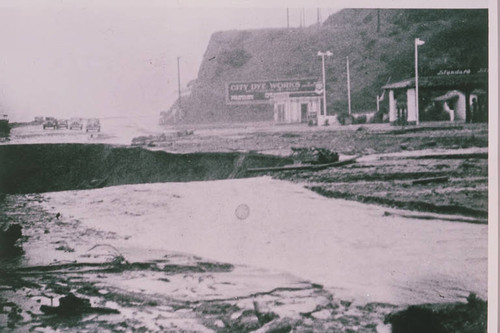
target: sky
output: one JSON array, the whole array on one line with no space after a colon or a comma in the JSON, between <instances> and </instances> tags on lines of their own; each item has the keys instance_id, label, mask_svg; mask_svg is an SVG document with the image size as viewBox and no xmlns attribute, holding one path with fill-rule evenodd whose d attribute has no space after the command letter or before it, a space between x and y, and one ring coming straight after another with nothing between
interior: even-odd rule
<instances>
[{"instance_id":1,"label":"sky","mask_svg":"<svg viewBox=\"0 0 500 333\"><path fill-rule=\"evenodd\" d=\"M131 115L159 115L160 111L168 109L177 97L177 57L180 57L181 84L184 90L188 82L196 78L202 58L212 33L223 30L286 27L286 8L201 7L177 2L129 2L125 4L115 1L94 2L90 1L52 1L48 2L30 2L22 4L0 2L0 40L2 44L0 55L0 113L7 113L11 121L30 121L36 116L55 116L59 118ZM290 26L300 26L300 8L290 8ZM317 19L317 8L307 8L305 24L314 24ZM323 7L320 12L323 20L337 10Z\"/></svg>"},{"instance_id":2,"label":"sky","mask_svg":"<svg viewBox=\"0 0 500 333\"><path fill-rule=\"evenodd\" d=\"M11 121L30 121L36 116L54 116L60 118L83 117L111 117L125 115L157 115L170 107L177 97L177 57L180 57L181 90L185 89L188 82L196 78L202 58L212 34L216 31L284 27L287 23L287 7L289 8L290 26L299 26L301 8L305 10L305 25L317 23L317 8L320 8L321 20L325 19L344 5L352 6L355 2L324 0L309 1L295 0L284 1L270 0L221 0L206 2L191 0L40 0L36 1L18 0L0 0L0 113L8 115ZM466 0L455 0L453 4L458 5ZM433 1L434 6L440 2ZM368 6L372 7L381 1Z\"/></svg>"}]
</instances>

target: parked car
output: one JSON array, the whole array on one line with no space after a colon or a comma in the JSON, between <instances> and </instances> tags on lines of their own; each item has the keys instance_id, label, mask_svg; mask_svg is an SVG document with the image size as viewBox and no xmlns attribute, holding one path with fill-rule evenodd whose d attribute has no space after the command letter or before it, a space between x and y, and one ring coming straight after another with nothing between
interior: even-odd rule
<instances>
[{"instance_id":1,"label":"parked car","mask_svg":"<svg viewBox=\"0 0 500 333\"><path fill-rule=\"evenodd\" d=\"M87 121L86 128L86 132L93 131L101 132L100 131L101 128L99 119L94 118L92 119L88 119Z\"/></svg>"},{"instance_id":2,"label":"parked car","mask_svg":"<svg viewBox=\"0 0 500 333\"><path fill-rule=\"evenodd\" d=\"M72 118L69 123L69 130L76 129L82 130L83 128L83 123L82 119L78 118Z\"/></svg>"},{"instance_id":3,"label":"parked car","mask_svg":"<svg viewBox=\"0 0 500 333\"><path fill-rule=\"evenodd\" d=\"M64 128L68 129L68 120L62 119L61 119L57 121L57 126L58 130L60 128Z\"/></svg>"},{"instance_id":4,"label":"parked car","mask_svg":"<svg viewBox=\"0 0 500 333\"><path fill-rule=\"evenodd\" d=\"M51 117L46 117L44 122L42 126L43 126L43 129L50 128L57 129L58 123L58 122L55 118Z\"/></svg>"}]
</instances>

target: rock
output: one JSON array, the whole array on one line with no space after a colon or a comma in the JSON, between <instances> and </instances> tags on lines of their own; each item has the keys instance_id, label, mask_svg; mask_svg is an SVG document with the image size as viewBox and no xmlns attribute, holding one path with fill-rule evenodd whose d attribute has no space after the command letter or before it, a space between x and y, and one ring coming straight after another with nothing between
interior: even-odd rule
<instances>
[{"instance_id":1,"label":"rock","mask_svg":"<svg viewBox=\"0 0 500 333\"><path fill-rule=\"evenodd\" d=\"M340 304L346 307L347 308L349 308L352 303L352 301L346 301L342 300L341 299Z\"/></svg>"},{"instance_id":2,"label":"rock","mask_svg":"<svg viewBox=\"0 0 500 333\"><path fill-rule=\"evenodd\" d=\"M238 327L243 331L251 331L257 329L261 326L258 319L255 315L253 311L250 310L246 310L238 319L236 325L232 326Z\"/></svg>"},{"instance_id":3,"label":"rock","mask_svg":"<svg viewBox=\"0 0 500 333\"><path fill-rule=\"evenodd\" d=\"M293 327L297 325L297 321L287 318L284 318L280 319L276 319L268 323L257 330L253 331L253 333L287 333L292 331Z\"/></svg>"},{"instance_id":4,"label":"rock","mask_svg":"<svg viewBox=\"0 0 500 333\"><path fill-rule=\"evenodd\" d=\"M233 312L235 313L231 314L230 318L231 320L235 320L241 316L243 312L241 311L237 311L239 312Z\"/></svg>"},{"instance_id":5,"label":"rock","mask_svg":"<svg viewBox=\"0 0 500 333\"><path fill-rule=\"evenodd\" d=\"M316 319L325 320L330 318L331 317L331 313L329 310L325 309L323 309L323 310L315 312L312 313L311 316Z\"/></svg>"},{"instance_id":6,"label":"rock","mask_svg":"<svg viewBox=\"0 0 500 333\"><path fill-rule=\"evenodd\" d=\"M214 323L215 326L219 328L224 328L225 326L225 324L221 321L223 320L218 319L220 320L216 320Z\"/></svg>"},{"instance_id":7,"label":"rock","mask_svg":"<svg viewBox=\"0 0 500 333\"><path fill-rule=\"evenodd\" d=\"M263 325L269 322L278 317L275 313L271 312L269 308L265 307L258 303L258 302L255 301L253 302L255 313L258 319L260 325Z\"/></svg>"}]
</instances>

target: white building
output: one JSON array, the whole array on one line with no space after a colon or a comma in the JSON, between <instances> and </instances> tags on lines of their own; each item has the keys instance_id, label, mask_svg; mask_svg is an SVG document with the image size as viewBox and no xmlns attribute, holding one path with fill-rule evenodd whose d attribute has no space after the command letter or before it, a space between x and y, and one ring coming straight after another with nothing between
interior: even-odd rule
<instances>
[{"instance_id":1,"label":"white building","mask_svg":"<svg viewBox=\"0 0 500 333\"><path fill-rule=\"evenodd\" d=\"M274 112L274 121L278 123L307 123L318 124L318 117L321 112L321 95L313 94L315 93L309 94L277 93L279 94L274 94L271 100L273 104Z\"/></svg>"},{"instance_id":2,"label":"white building","mask_svg":"<svg viewBox=\"0 0 500 333\"><path fill-rule=\"evenodd\" d=\"M427 105L422 105L422 97L423 93L446 91L443 95L433 98L433 102L439 102L443 103L443 110L447 111L453 121L459 121L472 122L481 119L485 119L483 113L487 113L487 100L485 92L480 99L476 91L488 91L488 75L484 73L479 74L455 75L441 75L419 78L419 109L423 111ZM391 124L397 125L404 124L413 125L419 123L419 114L416 109L416 98L415 79L411 78L386 85L382 88L389 91L389 120ZM480 107L476 105L479 100Z\"/></svg>"}]
</instances>

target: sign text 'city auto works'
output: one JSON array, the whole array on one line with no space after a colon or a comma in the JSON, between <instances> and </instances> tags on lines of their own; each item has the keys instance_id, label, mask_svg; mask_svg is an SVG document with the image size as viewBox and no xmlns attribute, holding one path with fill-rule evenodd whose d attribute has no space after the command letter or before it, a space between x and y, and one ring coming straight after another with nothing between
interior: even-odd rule
<instances>
[{"instance_id":1,"label":"sign text 'city auto works'","mask_svg":"<svg viewBox=\"0 0 500 333\"><path fill-rule=\"evenodd\" d=\"M321 88L316 78L311 78L307 79L289 79L265 81L243 82L231 82L226 84L226 102L230 104L253 104L268 103L273 94L282 93L303 93L313 93Z\"/></svg>"}]
</instances>

